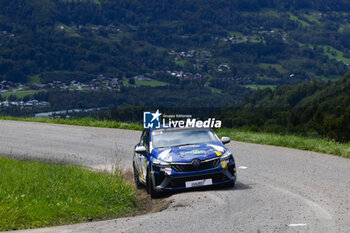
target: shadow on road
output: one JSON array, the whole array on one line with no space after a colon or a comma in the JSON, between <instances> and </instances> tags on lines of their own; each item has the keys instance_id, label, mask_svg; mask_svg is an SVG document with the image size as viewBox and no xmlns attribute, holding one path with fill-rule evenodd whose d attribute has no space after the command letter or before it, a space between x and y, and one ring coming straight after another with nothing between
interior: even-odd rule
<instances>
[{"instance_id":1,"label":"shadow on road","mask_svg":"<svg viewBox=\"0 0 350 233\"><path fill-rule=\"evenodd\" d=\"M234 191L252 189L252 184L245 184L240 182L236 182L235 186L233 187L223 185L211 186L197 188L193 188L181 190L173 191L168 191L164 192L161 198L167 198L175 194L190 192L217 191Z\"/></svg>"}]
</instances>

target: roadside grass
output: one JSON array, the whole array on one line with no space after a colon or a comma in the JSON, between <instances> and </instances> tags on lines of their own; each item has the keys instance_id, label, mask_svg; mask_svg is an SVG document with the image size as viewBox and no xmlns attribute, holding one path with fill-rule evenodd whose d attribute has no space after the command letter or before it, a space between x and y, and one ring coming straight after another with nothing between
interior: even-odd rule
<instances>
[{"instance_id":1,"label":"roadside grass","mask_svg":"<svg viewBox=\"0 0 350 233\"><path fill-rule=\"evenodd\" d=\"M229 136L232 140L251 143L270 145L286 147L304 150L324 153L336 155L346 158L350 158L350 143L339 143L333 140L306 137L294 135L282 135L270 133L258 132L254 132L241 130L231 129L218 129L217 133L219 137L224 136Z\"/></svg>"},{"instance_id":2,"label":"roadside grass","mask_svg":"<svg viewBox=\"0 0 350 233\"><path fill-rule=\"evenodd\" d=\"M111 173L103 172L99 173L88 170L78 166L46 164L41 162L18 161L0 157L0 231L34 228L74 223L101 220L132 215L139 208L139 204L135 190L132 185L124 181L123 175L119 172Z\"/></svg>"},{"instance_id":3,"label":"roadside grass","mask_svg":"<svg viewBox=\"0 0 350 233\"><path fill-rule=\"evenodd\" d=\"M286 147L330 154L337 155L346 158L350 158L350 143L340 143L333 140L293 135L283 135L271 133L257 132L253 132L240 129L231 129L223 128L215 130L218 136L229 136L232 140L251 143L270 145ZM134 123L123 123L107 120L101 121L90 118L74 119L62 119L40 118L24 118L4 117L0 117L0 120L10 120L25 121L49 123L62 124L97 127L125 129L132 130L142 130L142 125Z\"/></svg>"},{"instance_id":4,"label":"roadside grass","mask_svg":"<svg viewBox=\"0 0 350 233\"><path fill-rule=\"evenodd\" d=\"M81 126L99 127L106 128L116 128L120 129L137 130L142 130L142 125L134 123L129 123L119 122L108 120L98 120L91 118L71 119L51 118L47 117L33 118L35 117L29 118L10 117L8 116L0 116L0 120L26 121L31 122L49 123L58 124L74 125Z\"/></svg>"}]
</instances>

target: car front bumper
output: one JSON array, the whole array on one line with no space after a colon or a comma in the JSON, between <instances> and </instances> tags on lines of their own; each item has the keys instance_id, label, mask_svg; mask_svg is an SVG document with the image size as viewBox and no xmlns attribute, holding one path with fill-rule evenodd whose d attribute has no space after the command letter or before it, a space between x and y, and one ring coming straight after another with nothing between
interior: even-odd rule
<instances>
[{"instance_id":1,"label":"car front bumper","mask_svg":"<svg viewBox=\"0 0 350 233\"><path fill-rule=\"evenodd\" d=\"M218 185L237 181L236 180L236 170L234 162L229 162L231 163L225 164L220 163L218 167L210 169L198 171L184 172L177 172L173 170L169 173L156 170L152 171L151 178L152 176L154 186L154 190L158 191L175 190L187 189L185 183L188 181L192 181L208 179L212 179L212 185Z\"/></svg>"}]
</instances>

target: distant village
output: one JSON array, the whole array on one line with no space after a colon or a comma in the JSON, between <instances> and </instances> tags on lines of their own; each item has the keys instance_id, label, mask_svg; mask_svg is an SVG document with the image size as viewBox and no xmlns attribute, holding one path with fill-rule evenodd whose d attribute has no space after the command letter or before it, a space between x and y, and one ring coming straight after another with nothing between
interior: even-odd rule
<instances>
[{"instance_id":1,"label":"distant village","mask_svg":"<svg viewBox=\"0 0 350 233\"><path fill-rule=\"evenodd\" d=\"M49 105L49 103L45 101L32 100L26 101L11 101L5 100L7 101L1 101L0 103L0 107L4 107L17 106L22 108L29 107L37 107L41 108L44 107L48 107Z\"/></svg>"},{"instance_id":2,"label":"distant village","mask_svg":"<svg viewBox=\"0 0 350 233\"><path fill-rule=\"evenodd\" d=\"M49 83L45 84L35 84L34 87L38 89L55 89L72 90L76 90L80 91L87 90L85 91L91 90L89 91L106 90L120 90L120 86L122 81L118 78L112 78L101 74L95 79L93 79L87 82L82 82L76 81L74 80L69 83L67 83L60 81L53 81Z\"/></svg>"}]
</instances>

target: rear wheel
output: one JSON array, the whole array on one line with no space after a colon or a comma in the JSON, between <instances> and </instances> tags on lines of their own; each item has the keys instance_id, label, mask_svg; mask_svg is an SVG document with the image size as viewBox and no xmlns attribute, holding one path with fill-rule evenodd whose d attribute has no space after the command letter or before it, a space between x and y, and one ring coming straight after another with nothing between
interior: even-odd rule
<instances>
[{"instance_id":1,"label":"rear wheel","mask_svg":"<svg viewBox=\"0 0 350 233\"><path fill-rule=\"evenodd\" d=\"M161 193L154 190L153 182L151 177L150 170L148 170L147 173L147 192L150 194L151 198L157 198L161 197Z\"/></svg>"},{"instance_id":2,"label":"rear wheel","mask_svg":"<svg viewBox=\"0 0 350 233\"><path fill-rule=\"evenodd\" d=\"M142 187L142 185L139 179L139 174L135 166L135 164L133 164L134 175L134 179L135 183L137 189L141 189Z\"/></svg>"}]
</instances>

